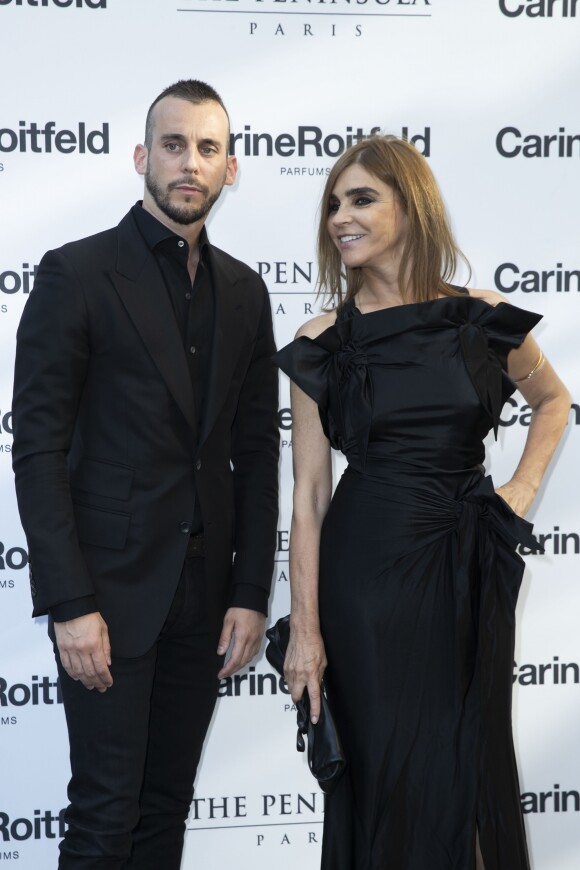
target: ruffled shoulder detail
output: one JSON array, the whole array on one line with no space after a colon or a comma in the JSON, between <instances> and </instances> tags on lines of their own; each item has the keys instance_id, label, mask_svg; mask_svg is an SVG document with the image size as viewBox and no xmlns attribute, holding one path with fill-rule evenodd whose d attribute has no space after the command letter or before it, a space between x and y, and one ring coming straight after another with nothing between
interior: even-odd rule
<instances>
[{"instance_id":1,"label":"ruffled shoulder detail","mask_svg":"<svg viewBox=\"0 0 580 870\"><path fill-rule=\"evenodd\" d=\"M529 332L537 325L543 316L501 301L496 307L490 306L478 320L485 330L492 347L497 354L504 369L507 363L507 356L511 350L520 346Z\"/></svg>"},{"instance_id":2,"label":"ruffled shoulder detail","mask_svg":"<svg viewBox=\"0 0 580 870\"><path fill-rule=\"evenodd\" d=\"M339 425L335 417L340 415L340 403L337 398L336 378L331 375L336 372L337 361L345 340L343 335L344 327L342 323L335 323L314 339L304 336L298 338L280 350L273 356L273 360L292 381L317 403L323 431L333 447L343 451L347 446L343 435L344 425ZM335 396L329 395L334 388Z\"/></svg>"},{"instance_id":3,"label":"ruffled shoulder detail","mask_svg":"<svg viewBox=\"0 0 580 870\"><path fill-rule=\"evenodd\" d=\"M326 404L328 389L328 375L331 362L331 352L322 346L316 341L302 335L274 354L273 360L279 368L311 398L318 404Z\"/></svg>"},{"instance_id":4,"label":"ruffled shoulder detail","mask_svg":"<svg viewBox=\"0 0 580 870\"><path fill-rule=\"evenodd\" d=\"M459 328L459 337L465 364L475 389L483 406L491 418L495 437L497 438L500 414L504 403L515 390L515 384L508 376L506 370L508 353L521 345L526 336L541 319L542 316L503 302L494 307L483 301L471 297L469 308L464 309Z\"/></svg>"}]
</instances>

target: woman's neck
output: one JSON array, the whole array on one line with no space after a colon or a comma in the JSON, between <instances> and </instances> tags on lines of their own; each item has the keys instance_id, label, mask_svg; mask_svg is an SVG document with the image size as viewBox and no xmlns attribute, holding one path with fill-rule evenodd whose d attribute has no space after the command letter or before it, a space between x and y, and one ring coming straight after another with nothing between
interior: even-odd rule
<instances>
[{"instance_id":1,"label":"woman's neck","mask_svg":"<svg viewBox=\"0 0 580 870\"><path fill-rule=\"evenodd\" d=\"M379 270L362 269L362 284L356 295L357 306L361 310L369 311L403 304L409 300L407 291L404 298L400 288L398 270Z\"/></svg>"}]
</instances>

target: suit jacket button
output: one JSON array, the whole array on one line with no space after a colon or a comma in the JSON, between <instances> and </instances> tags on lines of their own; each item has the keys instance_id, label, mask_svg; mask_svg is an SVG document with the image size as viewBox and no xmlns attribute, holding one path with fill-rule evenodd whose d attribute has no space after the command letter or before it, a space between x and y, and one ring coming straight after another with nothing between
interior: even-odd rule
<instances>
[{"instance_id":1,"label":"suit jacket button","mask_svg":"<svg viewBox=\"0 0 580 870\"><path fill-rule=\"evenodd\" d=\"M198 459L195 464L195 467L198 472L201 468L202 464L200 459Z\"/></svg>"},{"instance_id":2,"label":"suit jacket button","mask_svg":"<svg viewBox=\"0 0 580 870\"><path fill-rule=\"evenodd\" d=\"M191 524L186 522L180 522L179 526L181 533L186 534L190 534L191 532Z\"/></svg>"}]
</instances>

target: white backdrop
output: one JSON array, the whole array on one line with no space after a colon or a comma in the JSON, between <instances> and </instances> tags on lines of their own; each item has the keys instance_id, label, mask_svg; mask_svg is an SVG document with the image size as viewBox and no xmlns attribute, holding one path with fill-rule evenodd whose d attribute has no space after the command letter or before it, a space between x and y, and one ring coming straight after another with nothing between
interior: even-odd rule
<instances>
[{"instance_id":1,"label":"white backdrop","mask_svg":"<svg viewBox=\"0 0 580 870\"><path fill-rule=\"evenodd\" d=\"M165 86L182 77L198 77L215 85L229 108L240 166L238 182L225 192L208 225L212 241L261 271L271 292L278 342L284 345L310 312L316 313L314 247L316 209L324 177L349 136L375 128L416 138L442 186L458 239L474 266L473 286L503 289L512 302L546 314L536 333L544 349L579 401L577 354L580 305L579 197L580 129L578 106L580 11L575 0L227 0L0 0L0 698L0 861L28 870L54 869L68 770L65 724L44 620L31 621L24 535L18 522L11 470L11 395L15 329L33 281L34 268L45 250L117 223L142 190L132 169L132 148L141 139L147 106ZM580 864L580 756L577 750L580 704L578 447L580 435L580 407L575 403L561 450L530 518L546 541L546 556L531 555L519 606L514 715L523 797L534 870L576 870ZM223 684L192 807L183 868L216 870L230 860L243 867L315 870L318 865L323 813L323 798L293 747L295 718L287 695L262 656L241 678ZM271 620L289 608L287 552L291 497L291 422L286 379L281 382L282 490L280 527ZM490 444L488 464L498 484L509 475L522 448L530 416L517 393L505 410L498 444Z\"/></svg>"}]
</instances>

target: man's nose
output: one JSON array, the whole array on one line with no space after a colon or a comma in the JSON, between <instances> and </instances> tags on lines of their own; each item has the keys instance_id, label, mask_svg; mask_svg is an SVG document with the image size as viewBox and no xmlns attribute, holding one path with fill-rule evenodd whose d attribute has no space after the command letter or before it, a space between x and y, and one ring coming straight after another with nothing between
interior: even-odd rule
<instances>
[{"instance_id":1,"label":"man's nose","mask_svg":"<svg viewBox=\"0 0 580 870\"><path fill-rule=\"evenodd\" d=\"M197 173L199 167L198 160L198 156L196 150L193 148L186 148L182 154L182 170L192 173Z\"/></svg>"}]
</instances>

